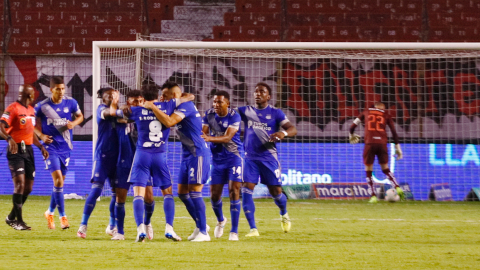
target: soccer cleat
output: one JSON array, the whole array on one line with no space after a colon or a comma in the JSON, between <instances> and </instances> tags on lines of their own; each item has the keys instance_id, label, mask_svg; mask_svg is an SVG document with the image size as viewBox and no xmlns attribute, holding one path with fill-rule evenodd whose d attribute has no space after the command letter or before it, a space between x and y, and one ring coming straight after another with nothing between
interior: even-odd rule
<instances>
[{"instance_id":1,"label":"soccer cleat","mask_svg":"<svg viewBox=\"0 0 480 270\"><path fill-rule=\"evenodd\" d=\"M227 219L225 216L224 219L222 222L218 222L214 230L214 235L216 238L220 238L223 234L225 225L227 223Z\"/></svg>"},{"instance_id":2,"label":"soccer cleat","mask_svg":"<svg viewBox=\"0 0 480 270\"><path fill-rule=\"evenodd\" d=\"M16 220L9 220L8 217L8 215L5 220L6 224L11 227L14 228L16 226L17 222Z\"/></svg>"},{"instance_id":3,"label":"soccer cleat","mask_svg":"<svg viewBox=\"0 0 480 270\"><path fill-rule=\"evenodd\" d=\"M209 234L198 233L197 237L196 238L191 241L193 242L200 242L211 241Z\"/></svg>"},{"instance_id":4,"label":"soccer cleat","mask_svg":"<svg viewBox=\"0 0 480 270\"><path fill-rule=\"evenodd\" d=\"M199 232L199 228L195 228L194 232L187 238L190 242L191 241L196 238L200 231ZM210 229L211 228L207 225L206 224L207 235L208 233Z\"/></svg>"},{"instance_id":5,"label":"soccer cleat","mask_svg":"<svg viewBox=\"0 0 480 270\"><path fill-rule=\"evenodd\" d=\"M110 227L110 225L108 225L105 232L107 232L105 233L111 236L115 236L113 235L117 232L117 228L115 226L112 230Z\"/></svg>"},{"instance_id":6,"label":"soccer cleat","mask_svg":"<svg viewBox=\"0 0 480 270\"><path fill-rule=\"evenodd\" d=\"M291 224L290 219L288 213L284 214L286 215L280 215L281 219L281 226L284 232L287 233L289 232L291 228Z\"/></svg>"},{"instance_id":7,"label":"soccer cleat","mask_svg":"<svg viewBox=\"0 0 480 270\"><path fill-rule=\"evenodd\" d=\"M239 241L238 234L233 232L230 232L229 239L231 241Z\"/></svg>"},{"instance_id":8,"label":"soccer cleat","mask_svg":"<svg viewBox=\"0 0 480 270\"><path fill-rule=\"evenodd\" d=\"M165 237L174 241L181 241L182 239L173 231L173 227L171 225L167 224L166 223L165 233Z\"/></svg>"},{"instance_id":9,"label":"soccer cleat","mask_svg":"<svg viewBox=\"0 0 480 270\"><path fill-rule=\"evenodd\" d=\"M115 232L115 233L111 239L112 240L125 240L125 239L124 235L117 232Z\"/></svg>"},{"instance_id":10,"label":"soccer cleat","mask_svg":"<svg viewBox=\"0 0 480 270\"><path fill-rule=\"evenodd\" d=\"M77 232L77 236L84 239L86 238L87 229L87 225L80 225L80 226Z\"/></svg>"},{"instance_id":11,"label":"soccer cleat","mask_svg":"<svg viewBox=\"0 0 480 270\"><path fill-rule=\"evenodd\" d=\"M145 239L147 235L145 231L145 226L143 223L141 224L137 227L137 236L135 242L144 242Z\"/></svg>"},{"instance_id":12,"label":"soccer cleat","mask_svg":"<svg viewBox=\"0 0 480 270\"><path fill-rule=\"evenodd\" d=\"M47 210L44 214L45 218L47 219L47 223L48 229L55 229L54 216L53 214L49 214L51 213Z\"/></svg>"},{"instance_id":13,"label":"soccer cleat","mask_svg":"<svg viewBox=\"0 0 480 270\"><path fill-rule=\"evenodd\" d=\"M154 233L153 228L151 224L151 222L149 225L145 225L146 229L147 238L150 240L152 240L154 237Z\"/></svg>"},{"instance_id":14,"label":"soccer cleat","mask_svg":"<svg viewBox=\"0 0 480 270\"><path fill-rule=\"evenodd\" d=\"M396 187L397 196L398 194L400 198L400 201L405 201L405 194L403 190L399 187Z\"/></svg>"},{"instance_id":15,"label":"soccer cleat","mask_svg":"<svg viewBox=\"0 0 480 270\"><path fill-rule=\"evenodd\" d=\"M246 237L258 237L259 235L259 233L257 229L255 227L254 229L250 229L250 232L249 233L244 236Z\"/></svg>"},{"instance_id":16,"label":"soccer cleat","mask_svg":"<svg viewBox=\"0 0 480 270\"><path fill-rule=\"evenodd\" d=\"M371 203L378 203L378 200L376 196L374 196L376 195L372 196L368 202Z\"/></svg>"},{"instance_id":17,"label":"soccer cleat","mask_svg":"<svg viewBox=\"0 0 480 270\"><path fill-rule=\"evenodd\" d=\"M63 230L68 229L69 229L70 226L69 225L68 220L66 216L64 216L60 218L61 226L61 227Z\"/></svg>"},{"instance_id":18,"label":"soccer cleat","mask_svg":"<svg viewBox=\"0 0 480 270\"><path fill-rule=\"evenodd\" d=\"M31 230L31 227L29 226L24 222L17 222L15 227L12 227L16 230Z\"/></svg>"}]
</instances>

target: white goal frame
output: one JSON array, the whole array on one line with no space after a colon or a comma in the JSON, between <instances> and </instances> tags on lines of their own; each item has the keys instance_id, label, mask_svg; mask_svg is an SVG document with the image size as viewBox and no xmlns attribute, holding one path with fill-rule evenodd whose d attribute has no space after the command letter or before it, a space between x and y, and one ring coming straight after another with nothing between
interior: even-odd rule
<instances>
[{"instance_id":1,"label":"white goal frame","mask_svg":"<svg viewBox=\"0 0 480 270\"><path fill-rule=\"evenodd\" d=\"M92 107L93 116L92 141L96 142L98 132L96 110L100 102L95 93L101 86L101 59L100 48L114 48L137 49L147 48L168 49L243 49L247 50L251 49L296 50L480 50L480 43L459 43L409 42L398 42L400 43L384 42L373 43L367 42L216 42L162 41L94 41L92 45L92 62L93 76ZM138 58L137 63L137 75L140 67ZM95 150L95 143L92 143L93 155ZM137 53L137 56L141 54Z\"/></svg>"}]
</instances>

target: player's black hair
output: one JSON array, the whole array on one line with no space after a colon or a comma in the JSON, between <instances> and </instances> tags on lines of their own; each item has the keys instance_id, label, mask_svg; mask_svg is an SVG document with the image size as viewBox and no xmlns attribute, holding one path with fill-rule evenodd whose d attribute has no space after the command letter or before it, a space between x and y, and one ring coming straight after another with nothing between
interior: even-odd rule
<instances>
[{"instance_id":1,"label":"player's black hair","mask_svg":"<svg viewBox=\"0 0 480 270\"><path fill-rule=\"evenodd\" d=\"M141 92L143 97L144 97L145 101L151 101L157 99L158 99L159 91L158 86L153 84L148 84L150 85L144 85Z\"/></svg>"},{"instance_id":2,"label":"player's black hair","mask_svg":"<svg viewBox=\"0 0 480 270\"><path fill-rule=\"evenodd\" d=\"M226 91L221 90L217 90L214 94L214 95L219 96L223 96L224 98L229 100L230 102L230 96L228 92Z\"/></svg>"},{"instance_id":3,"label":"player's black hair","mask_svg":"<svg viewBox=\"0 0 480 270\"><path fill-rule=\"evenodd\" d=\"M258 86L262 86L266 87L270 96L272 95L272 91L271 87L267 84L263 82L260 82L256 84L256 88Z\"/></svg>"},{"instance_id":4,"label":"player's black hair","mask_svg":"<svg viewBox=\"0 0 480 270\"><path fill-rule=\"evenodd\" d=\"M161 90L166 89L164 88L170 89L177 86L178 88L178 84L172 81L167 81L162 85Z\"/></svg>"},{"instance_id":5,"label":"player's black hair","mask_svg":"<svg viewBox=\"0 0 480 270\"><path fill-rule=\"evenodd\" d=\"M52 78L51 76L50 83L50 88L54 88L56 84L57 85L60 84L64 84L64 80L63 77L59 76L53 76Z\"/></svg>"},{"instance_id":6,"label":"player's black hair","mask_svg":"<svg viewBox=\"0 0 480 270\"><path fill-rule=\"evenodd\" d=\"M133 89L135 90L131 90L127 93L126 97L127 99L131 97L135 97L142 96L142 92L141 90Z\"/></svg>"},{"instance_id":7,"label":"player's black hair","mask_svg":"<svg viewBox=\"0 0 480 270\"><path fill-rule=\"evenodd\" d=\"M98 98L102 98L104 93L107 91L111 90L115 90L114 89L110 87L106 87L104 88L100 88L97 92L97 96Z\"/></svg>"}]
</instances>

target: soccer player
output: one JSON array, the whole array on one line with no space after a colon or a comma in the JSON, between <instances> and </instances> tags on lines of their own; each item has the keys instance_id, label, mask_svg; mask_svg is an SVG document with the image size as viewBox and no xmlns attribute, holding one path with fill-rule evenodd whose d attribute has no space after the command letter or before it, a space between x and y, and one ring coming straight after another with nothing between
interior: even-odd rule
<instances>
[{"instance_id":1,"label":"soccer player","mask_svg":"<svg viewBox=\"0 0 480 270\"><path fill-rule=\"evenodd\" d=\"M13 202L13 209L5 220L8 225L17 230L32 230L24 221L22 214L22 209L25 202L33 187L35 172L35 166L33 150L31 145L33 144L40 149L44 158L48 158L48 153L34 133L35 117L34 110L31 105L34 100L34 88L30 85L26 84L19 87L19 97L17 101L9 105L5 110L0 120L0 136L8 142L8 147L7 158L12 177L14 183Z\"/></svg>"},{"instance_id":2,"label":"soccer player","mask_svg":"<svg viewBox=\"0 0 480 270\"><path fill-rule=\"evenodd\" d=\"M116 192L115 214L117 229L113 235L112 240L125 240L124 231L125 208L125 204L130 184L128 181L135 153L138 136L137 130L134 122L128 122L124 119L117 118L116 130L117 130L119 153L116 167L115 194ZM127 106L143 106L144 99L140 90L131 90L127 95ZM147 224L147 236L149 239L153 239L153 229L151 229L151 225L145 221L144 224ZM117 101L114 101L111 106L113 113L115 113L117 109ZM147 213L151 207L147 202L147 195L145 201L145 209ZM146 195L154 192L147 184ZM147 214L145 218L147 220Z\"/></svg>"},{"instance_id":3,"label":"soccer player","mask_svg":"<svg viewBox=\"0 0 480 270\"><path fill-rule=\"evenodd\" d=\"M70 153L73 148L72 129L83 121L83 115L76 100L70 97L65 96L65 85L62 77L52 77L50 84L50 89L52 96L38 103L35 107L35 114L37 118L37 124L35 128L35 134L42 140L49 155L45 162L50 173L51 173L54 184L50 205L44 215L47 220L49 229L55 229L54 218L54 214L55 208L58 208L62 229L67 229L70 227L65 213L63 189L64 181L68 170L68 166L70 159ZM73 113L75 120L71 117Z\"/></svg>"},{"instance_id":4,"label":"soccer player","mask_svg":"<svg viewBox=\"0 0 480 270\"><path fill-rule=\"evenodd\" d=\"M182 144L182 158L179 175L178 184L178 191L179 197L185 205L189 213L196 223L196 227L194 231L188 238L188 240L196 242L210 241L206 221L205 204L202 197L202 190L204 185L208 179L210 170L211 154L207 144L202 137L202 120L201 116L193 102L186 102L177 107L174 113L170 115L154 108L153 111L161 123L169 128L177 124L177 133ZM168 81L162 87L162 99L167 100L181 97L182 93L181 89L176 83Z\"/></svg>"},{"instance_id":5,"label":"soccer player","mask_svg":"<svg viewBox=\"0 0 480 270\"><path fill-rule=\"evenodd\" d=\"M137 235L136 242L143 242L147 235L145 224L144 213L145 215L144 202L145 192L147 184L151 175L153 178L153 186L160 187L164 198L164 207L167 225L166 223L165 237L179 242L181 239L173 230L173 223L175 207L172 192L172 183L166 161L166 142L168 139L170 128L162 125L156 118L152 110L155 108L171 114L182 101L179 99L174 99L167 102L158 102L158 91L157 87L147 87L143 89L142 94L145 100L144 107L130 107L130 111L125 110L125 115L131 120L135 121L138 131L138 135L137 148L134 159L128 182L133 183L134 193L133 205L135 220L137 224Z\"/></svg>"},{"instance_id":6,"label":"soccer player","mask_svg":"<svg viewBox=\"0 0 480 270\"><path fill-rule=\"evenodd\" d=\"M243 145L240 139L240 125L241 119L239 114L234 110L230 109L230 97L228 92L224 91L216 91L213 100L213 108L206 111L203 121L203 132L210 135L202 135L205 141L212 143L211 148L213 157L210 188L211 194L211 203L218 222L214 231L214 236L219 239L223 234L224 226L228 220L223 216L222 203L222 196L224 184L228 184L230 203L230 209L232 226L228 240L238 241L238 225L241 208L240 201L240 190L243 179Z\"/></svg>"},{"instance_id":7,"label":"soccer player","mask_svg":"<svg viewBox=\"0 0 480 270\"><path fill-rule=\"evenodd\" d=\"M370 108L364 112L357 118L354 121L350 128L349 141L353 144L360 142L360 136L354 133L356 127L362 122L366 122L365 129L365 145L363 153L363 157L366 173L366 179L370 190L371 196L370 203L378 203L373 183L373 164L376 156L377 156L383 172L388 178L396 190L401 199L404 200L405 196L403 191L399 186L393 174L389 169L388 165L389 159L387 145L388 139L386 131L387 124L392 133L395 144L395 152L398 160L404 157L399 142L398 136L396 132L392 118L385 110L385 105L380 102L376 102L373 108Z\"/></svg>"},{"instance_id":8,"label":"soccer player","mask_svg":"<svg viewBox=\"0 0 480 270\"><path fill-rule=\"evenodd\" d=\"M260 183L267 185L270 193L273 197L276 204L280 209L281 222L281 226L284 232L288 232L291 228L291 224L289 216L287 212L287 197L282 193L281 180L281 168L275 143L283 139L288 136L296 136L297 130L280 109L271 106L267 103L271 99L272 91L270 86L265 83L261 82L256 85L254 94L255 106L249 106L239 107L238 111L245 125L244 140L245 149L244 182L242 188L242 198L244 212L250 227L250 231L245 237L250 237L259 236L254 217L255 207L253 199L253 192L260 176Z\"/></svg>"},{"instance_id":9,"label":"soccer player","mask_svg":"<svg viewBox=\"0 0 480 270\"><path fill-rule=\"evenodd\" d=\"M101 195L107 177L113 190L116 174L116 165L119 151L118 142L118 138L116 128L116 111L112 116L110 113L110 106L113 100L114 89L110 88L102 88L97 91L98 98L101 98L103 103L98 106L97 111L98 137L95 150L91 181L92 185L91 191L86 200L80 227L77 232L77 237L86 238L88 220L95 207L97 199ZM110 211L110 220L109 225L106 230L107 234L113 235L115 228L115 191L112 193L113 207L111 202Z\"/></svg>"}]
</instances>

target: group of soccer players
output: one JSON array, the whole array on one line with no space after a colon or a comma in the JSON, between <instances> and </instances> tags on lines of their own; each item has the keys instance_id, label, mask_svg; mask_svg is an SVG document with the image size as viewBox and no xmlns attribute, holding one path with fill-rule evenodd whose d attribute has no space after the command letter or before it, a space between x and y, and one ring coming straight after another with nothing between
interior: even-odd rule
<instances>
[{"instance_id":1,"label":"group of soccer players","mask_svg":"<svg viewBox=\"0 0 480 270\"><path fill-rule=\"evenodd\" d=\"M144 86L141 90L133 90L126 94L126 105L119 107L119 92L111 88L101 88L97 93L103 102L97 109L98 137L95 150L91 181L92 189L86 200L80 227L77 232L77 237L86 238L88 221L107 179L113 189L110 207L110 221L105 233L112 235L112 240L124 240L125 203L129 187L133 186L134 195L133 204L134 219L137 225L137 243L154 237L151 221L155 206L152 187L160 187L164 198L164 209L166 221L165 237L177 241L182 240L173 230L175 211L171 180L166 154L170 128L176 125L178 137L182 145L182 157L178 180L178 195L195 223L195 230L187 239L196 242L210 241L202 190L211 173L210 193L212 207L218 222L213 235L218 238L222 236L227 220L223 213L222 196L224 185L228 183L231 226L229 240L238 241L238 227L241 204L251 230L245 237L259 236L255 221L254 188L259 182L265 184L280 210L281 226L284 232L289 232L291 224L287 209L287 199L281 188L281 168L275 143L287 137L296 136L297 130L282 111L269 105L272 94L270 86L262 82L256 85L254 93L255 105L231 109L229 92L221 91L215 92L212 109L207 110L203 117L193 103L195 96L183 93L178 85L167 81L160 89L155 85ZM41 151L54 183L50 206L45 215L49 229L55 229L54 212L57 207L62 229L70 228L64 208L63 185L67 173L72 147L72 129L83 121L83 116L76 101L65 95L65 86L61 77L53 77L50 85L51 97L39 102L33 109L34 91L30 85L23 85L20 89L19 99L5 110L0 123L0 136L8 141L8 160L14 183L13 209L6 219L7 224L18 230L30 230L22 218L22 207L32 189L35 169L31 144L35 144ZM403 192L388 168L388 153L386 149L386 124L390 127L395 139L397 155L401 158L402 154L391 118L386 114L382 102L376 105L354 121L350 130L350 143L359 143L359 136L354 133L355 127L366 119L366 146L364 152L364 161L372 194L370 202L377 202L372 179L373 161L377 155L383 170L403 198ZM240 138L242 121L244 125L244 143Z\"/></svg>"}]
</instances>

